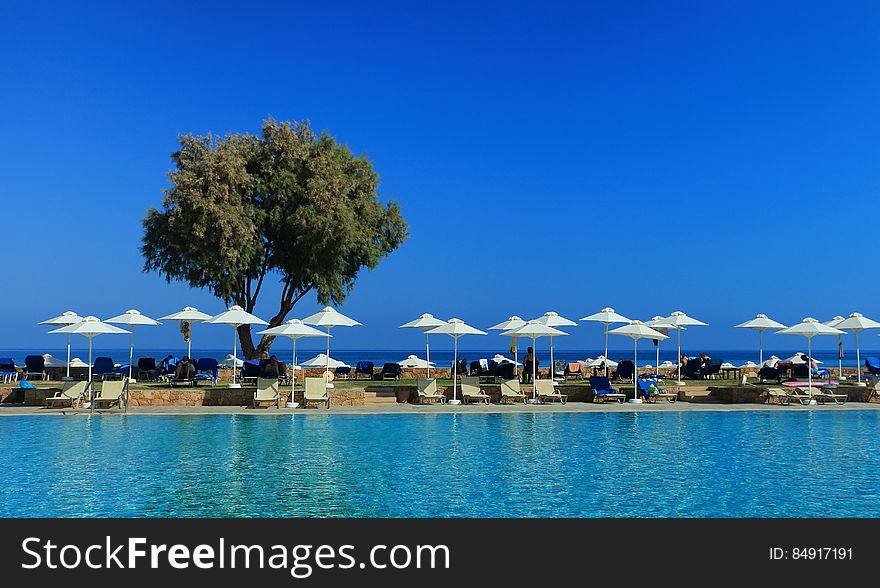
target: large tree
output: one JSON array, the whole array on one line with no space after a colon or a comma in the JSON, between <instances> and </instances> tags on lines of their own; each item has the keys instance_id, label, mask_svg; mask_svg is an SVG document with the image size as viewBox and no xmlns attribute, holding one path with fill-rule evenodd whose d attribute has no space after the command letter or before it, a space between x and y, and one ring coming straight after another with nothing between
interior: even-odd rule
<instances>
[{"instance_id":1,"label":"large tree","mask_svg":"<svg viewBox=\"0 0 880 588\"><path fill-rule=\"evenodd\" d=\"M145 260L144 272L157 271L169 282L176 279L197 288L207 288L226 303L234 303L253 313L266 279L279 279L282 287L279 305L269 325L278 326L302 297L314 290L320 303L339 304L346 298L362 268L374 269L382 258L397 248L407 236L407 226L396 203L380 204L377 193L378 177L369 158L357 156L327 133L315 134L307 122L277 122L270 119L263 124L260 136L240 133L223 137L186 135L179 138L180 149L171 155L175 168L168 174L172 186L166 190L161 210L150 208L143 220L144 231L141 250ZM265 337L255 346L249 325L238 328L244 356L254 359L271 346L272 337Z\"/></svg>"}]
</instances>

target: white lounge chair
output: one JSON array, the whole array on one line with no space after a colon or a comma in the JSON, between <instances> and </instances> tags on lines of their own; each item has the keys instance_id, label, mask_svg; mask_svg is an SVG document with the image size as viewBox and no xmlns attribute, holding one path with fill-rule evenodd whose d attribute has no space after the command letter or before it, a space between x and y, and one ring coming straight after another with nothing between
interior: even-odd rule
<instances>
[{"instance_id":1,"label":"white lounge chair","mask_svg":"<svg viewBox=\"0 0 880 588\"><path fill-rule=\"evenodd\" d=\"M255 408L262 403L267 402L276 404L276 408L280 408L280 402L279 383L278 379L266 378L257 378L256 388L253 399L253 407Z\"/></svg>"},{"instance_id":2,"label":"white lounge chair","mask_svg":"<svg viewBox=\"0 0 880 588\"><path fill-rule=\"evenodd\" d=\"M765 403L770 403L774 400L781 405L790 405L792 398L791 392L783 388L766 388L767 396Z\"/></svg>"},{"instance_id":3,"label":"white lounge chair","mask_svg":"<svg viewBox=\"0 0 880 588\"><path fill-rule=\"evenodd\" d=\"M520 383L518 379L511 379L509 380L503 380L501 384L501 404L520 402L526 403L527 397L523 392L522 394Z\"/></svg>"},{"instance_id":4,"label":"white lounge chair","mask_svg":"<svg viewBox=\"0 0 880 588\"><path fill-rule=\"evenodd\" d=\"M536 380L535 385L537 397L542 403L545 401L558 401L562 404L566 404L567 400L567 395L559 393L555 388L555 381L548 379L546 380Z\"/></svg>"},{"instance_id":5,"label":"white lounge chair","mask_svg":"<svg viewBox=\"0 0 880 588\"><path fill-rule=\"evenodd\" d=\"M432 378L417 378L417 385L418 399L420 404L439 402L442 404L446 402L446 397L438 392L436 379Z\"/></svg>"},{"instance_id":6,"label":"white lounge chair","mask_svg":"<svg viewBox=\"0 0 880 588\"><path fill-rule=\"evenodd\" d=\"M324 378L312 378L305 378L305 384L303 402L303 407L306 408L309 403L324 404L328 410L330 407L330 399Z\"/></svg>"},{"instance_id":7,"label":"white lounge chair","mask_svg":"<svg viewBox=\"0 0 880 588\"><path fill-rule=\"evenodd\" d=\"M483 402L488 405L490 402L490 396L484 393L481 389L479 383L479 377L462 377L460 386L462 395L462 399L464 403Z\"/></svg>"},{"instance_id":8,"label":"white lounge chair","mask_svg":"<svg viewBox=\"0 0 880 588\"><path fill-rule=\"evenodd\" d=\"M93 398L94 408L100 408L103 404L108 408L115 404L122 409L124 398L128 383L128 377L121 380L104 380L96 397Z\"/></svg>"},{"instance_id":9,"label":"white lounge chair","mask_svg":"<svg viewBox=\"0 0 880 588\"><path fill-rule=\"evenodd\" d=\"M823 404L828 401L842 405L846 403L848 396L846 393L838 393L836 386L824 386L816 391L814 388L813 396L817 401L818 403Z\"/></svg>"},{"instance_id":10,"label":"white lounge chair","mask_svg":"<svg viewBox=\"0 0 880 588\"><path fill-rule=\"evenodd\" d=\"M53 396L46 398L46 408L53 408L65 404L69 404L72 408L76 408L80 403L88 387L88 383L84 381L69 381L64 383L62 389Z\"/></svg>"}]
</instances>

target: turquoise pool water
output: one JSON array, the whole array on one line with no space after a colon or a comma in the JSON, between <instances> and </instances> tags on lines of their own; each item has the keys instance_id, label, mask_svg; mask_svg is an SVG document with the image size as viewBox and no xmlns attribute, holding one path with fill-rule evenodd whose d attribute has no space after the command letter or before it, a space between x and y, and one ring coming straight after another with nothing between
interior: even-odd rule
<instances>
[{"instance_id":1,"label":"turquoise pool water","mask_svg":"<svg viewBox=\"0 0 880 588\"><path fill-rule=\"evenodd\" d=\"M4 452L0 486L0 516L46 516L223 517L227 516L418 517L451 516L480 517L617 517L880 516L880 453L880 415L875 411L789 411L453 415L265 415L0 417L0 445Z\"/></svg>"}]
</instances>

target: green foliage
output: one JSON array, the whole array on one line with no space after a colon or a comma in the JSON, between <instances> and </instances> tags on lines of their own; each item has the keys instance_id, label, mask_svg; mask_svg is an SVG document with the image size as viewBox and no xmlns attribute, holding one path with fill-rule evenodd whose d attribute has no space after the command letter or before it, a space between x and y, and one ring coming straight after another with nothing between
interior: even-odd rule
<instances>
[{"instance_id":1,"label":"green foliage","mask_svg":"<svg viewBox=\"0 0 880 588\"><path fill-rule=\"evenodd\" d=\"M143 221L144 232L141 250L145 260L144 270L159 272L169 281L178 280L199 288L207 288L226 303L234 302L253 312L265 277L276 276L284 285L278 311L269 324L279 325L300 298L314 289L320 302L340 304L351 290L361 269L372 269L407 238L407 226L396 203L381 204L377 197L378 177L367 157L358 157L325 132L317 136L306 122L280 123L270 119L263 124L261 135L182 136L179 150L172 155L175 168L169 175L171 187L166 190L161 210L149 209ZM269 347L272 339L265 339L254 349L248 328L241 327L242 346L247 356L258 354Z\"/></svg>"}]
</instances>

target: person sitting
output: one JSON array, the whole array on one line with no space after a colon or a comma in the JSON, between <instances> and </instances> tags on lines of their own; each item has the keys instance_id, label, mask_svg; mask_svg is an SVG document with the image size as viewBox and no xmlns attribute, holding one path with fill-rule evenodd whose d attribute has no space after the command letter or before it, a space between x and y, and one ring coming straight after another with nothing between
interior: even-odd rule
<instances>
[{"instance_id":1,"label":"person sitting","mask_svg":"<svg viewBox=\"0 0 880 588\"><path fill-rule=\"evenodd\" d=\"M523 360L522 383L532 383L532 373L533 369L537 372L539 361L535 355L532 347L528 347L526 355Z\"/></svg>"},{"instance_id":2,"label":"person sitting","mask_svg":"<svg viewBox=\"0 0 880 588\"><path fill-rule=\"evenodd\" d=\"M278 360L276 356L272 355L262 365L260 377L270 379L278 379L286 376L286 367L284 363Z\"/></svg>"},{"instance_id":3,"label":"person sitting","mask_svg":"<svg viewBox=\"0 0 880 588\"><path fill-rule=\"evenodd\" d=\"M180 380L192 380L196 374L196 370L195 366L188 356L183 356L183 358L177 363L175 373L175 379Z\"/></svg>"},{"instance_id":4,"label":"person sitting","mask_svg":"<svg viewBox=\"0 0 880 588\"><path fill-rule=\"evenodd\" d=\"M708 366L711 361L711 357L706 353L704 352L699 355L701 367L704 369L708 367Z\"/></svg>"}]
</instances>

